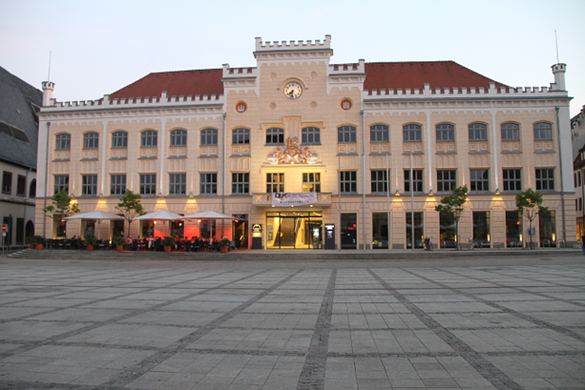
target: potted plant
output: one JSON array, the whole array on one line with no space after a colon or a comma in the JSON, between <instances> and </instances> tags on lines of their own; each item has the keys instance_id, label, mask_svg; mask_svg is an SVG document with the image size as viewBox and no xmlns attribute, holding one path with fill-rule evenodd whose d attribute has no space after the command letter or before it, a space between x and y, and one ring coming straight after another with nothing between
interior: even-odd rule
<instances>
[{"instance_id":1,"label":"potted plant","mask_svg":"<svg viewBox=\"0 0 585 390\"><path fill-rule=\"evenodd\" d=\"M46 241L44 237L39 235L33 235L31 241L32 239L32 244L34 244L37 250L43 249L43 245L44 245Z\"/></svg>"},{"instance_id":2,"label":"potted plant","mask_svg":"<svg viewBox=\"0 0 585 390\"><path fill-rule=\"evenodd\" d=\"M229 249L231 242L229 239L225 238L224 238L220 241L219 242L220 252L227 253Z\"/></svg>"},{"instance_id":3,"label":"potted plant","mask_svg":"<svg viewBox=\"0 0 585 390\"><path fill-rule=\"evenodd\" d=\"M88 251L92 251L94 246L96 245L98 240L97 239L94 235L85 235L83 241L86 246Z\"/></svg>"},{"instance_id":4,"label":"potted plant","mask_svg":"<svg viewBox=\"0 0 585 390\"><path fill-rule=\"evenodd\" d=\"M162 244L164 247L164 251L166 252L170 252L172 247L175 246L176 242L174 238L169 236L167 236L162 240Z\"/></svg>"},{"instance_id":5,"label":"potted plant","mask_svg":"<svg viewBox=\"0 0 585 390\"><path fill-rule=\"evenodd\" d=\"M112 242L115 246L116 244L116 250L118 251L122 251L124 246L125 242L124 238L120 236L117 236L112 239Z\"/></svg>"},{"instance_id":6,"label":"potted plant","mask_svg":"<svg viewBox=\"0 0 585 390\"><path fill-rule=\"evenodd\" d=\"M26 238L25 242L30 245L30 248L33 249L35 248L34 237L36 236L32 235L27 237Z\"/></svg>"}]
</instances>

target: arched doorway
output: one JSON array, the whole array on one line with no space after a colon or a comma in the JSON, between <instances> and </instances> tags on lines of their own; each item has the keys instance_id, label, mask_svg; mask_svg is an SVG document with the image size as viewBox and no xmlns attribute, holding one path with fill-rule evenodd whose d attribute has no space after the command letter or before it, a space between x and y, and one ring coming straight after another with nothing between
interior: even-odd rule
<instances>
[{"instance_id":1,"label":"arched doorway","mask_svg":"<svg viewBox=\"0 0 585 390\"><path fill-rule=\"evenodd\" d=\"M34 223L30 220L26 223L25 230L25 237L28 237L34 235Z\"/></svg>"}]
</instances>

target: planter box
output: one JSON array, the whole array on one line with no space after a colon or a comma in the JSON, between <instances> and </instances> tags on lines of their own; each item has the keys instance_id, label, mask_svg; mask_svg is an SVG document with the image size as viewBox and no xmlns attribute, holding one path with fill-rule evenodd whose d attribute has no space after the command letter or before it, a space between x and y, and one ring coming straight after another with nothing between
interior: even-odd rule
<instances>
[{"instance_id":1,"label":"planter box","mask_svg":"<svg viewBox=\"0 0 585 390\"><path fill-rule=\"evenodd\" d=\"M37 250L39 250L43 249L43 244L35 244ZM31 245L33 245L32 243Z\"/></svg>"},{"instance_id":2,"label":"planter box","mask_svg":"<svg viewBox=\"0 0 585 390\"><path fill-rule=\"evenodd\" d=\"M164 246L164 251L167 252L171 252L171 246Z\"/></svg>"},{"instance_id":3,"label":"planter box","mask_svg":"<svg viewBox=\"0 0 585 390\"><path fill-rule=\"evenodd\" d=\"M87 250L89 251L93 251L93 245L87 245Z\"/></svg>"},{"instance_id":4,"label":"planter box","mask_svg":"<svg viewBox=\"0 0 585 390\"><path fill-rule=\"evenodd\" d=\"M119 251L123 251L123 245L116 245L116 250Z\"/></svg>"}]
</instances>

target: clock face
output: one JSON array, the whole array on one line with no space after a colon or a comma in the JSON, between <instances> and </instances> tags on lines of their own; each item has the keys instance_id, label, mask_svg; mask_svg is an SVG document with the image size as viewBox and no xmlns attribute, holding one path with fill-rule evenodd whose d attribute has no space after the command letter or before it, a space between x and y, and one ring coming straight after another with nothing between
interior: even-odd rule
<instances>
[{"instance_id":1,"label":"clock face","mask_svg":"<svg viewBox=\"0 0 585 390\"><path fill-rule=\"evenodd\" d=\"M299 98L302 92L302 89L299 83L295 82L290 82L285 86L283 91L285 96L290 99L294 99Z\"/></svg>"}]
</instances>

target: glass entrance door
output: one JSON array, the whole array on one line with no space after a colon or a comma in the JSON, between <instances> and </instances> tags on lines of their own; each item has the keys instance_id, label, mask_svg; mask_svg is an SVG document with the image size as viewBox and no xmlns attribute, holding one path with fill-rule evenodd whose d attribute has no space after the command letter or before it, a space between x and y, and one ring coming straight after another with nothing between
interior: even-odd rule
<instances>
[{"instance_id":1,"label":"glass entrance door","mask_svg":"<svg viewBox=\"0 0 585 390\"><path fill-rule=\"evenodd\" d=\"M322 249L322 214L318 212L272 212L267 214L267 249Z\"/></svg>"}]
</instances>

